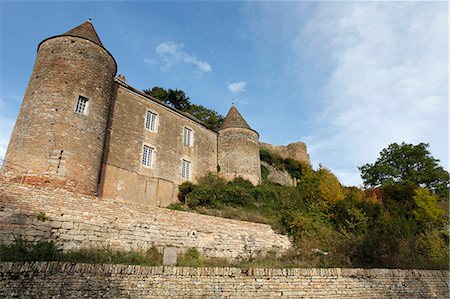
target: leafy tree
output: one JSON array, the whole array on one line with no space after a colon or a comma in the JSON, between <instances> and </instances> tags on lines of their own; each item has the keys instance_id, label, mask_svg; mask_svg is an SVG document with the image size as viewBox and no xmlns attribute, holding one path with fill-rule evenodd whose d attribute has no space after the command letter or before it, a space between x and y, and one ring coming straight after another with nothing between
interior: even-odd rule
<instances>
[{"instance_id":1,"label":"leafy tree","mask_svg":"<svg viewBox=\"0 0 450 299\"><path fill-rule=\"evenodd\" d=\"M324 167L320 167L317 173L319 180L319 191L320 197L324 200L329 204L333 204L344 199L345 197L344 189L335 175L328 169Z\"/></svg>"},{"instance_id":2,"label":"leafy tree","mask_svg":"<svg viewBox=\"0 0 450 299\"><path fill-rule=\"evenodd\" d=\"M184 91L175 89L176 90L170 89L166 90L161 87L154 87L150 90L151 89L144 90L144 93L154 97L163 102L175 108L180 110L185 111L191 103L190 104L189 98L185 95Z\"/></svg>"},{"instance_id":3,"label":"leafy tree","mask_svg":"<svg viewBox=\"0 0 450 299\"><path fill-rule=\"evenodd\" d=\"M184 110L182 110L187 112L204 123L210 128L217 131L223 123L224 117L216 112L215 110L209 109L201 105L191 104Z\"/></svg>"},{"instance_id":4,"label":"leafy tree","mask_svg":"<svg viewBox=\"0 0 450 299\"><path fill-rule=\"evenodd\" d=\"M418 186L426 188L442 196L448 195L449 173L438 165L439 160L435 159L428 150L429 145L425 143L421 143L417 145L403 143L399 144L395 143L391 144L380 152L380 156L374 164L366 164L360 167L361 174L365 187L373 187L398 183L412 183Z\"/></svg>"},{"instance_id":5,"label":"leafy tree","mask_svg":"<svg viewBox=\"0 0 450 299\"><path fill-rule=\"evenodd\" d=\"M176 89L165 89L161 87L153 87L152 89L147 89L143 92L177 109L190 114L196 118L201 121L209 128L213 130L218 130L223 123L224 117L216 112L215 110L209 109L201 105L191 103L189 97L187 97L184 91Z\"/></svg>"},{"instance_id":6,"label":"leafy tree","mask_svg":"<svg viewBox=\"0 0 450 299\"><path fill-rule=\"evenodd\" d=\"M437 223L441 222L441 217L445 212L437 206L437 199L435 195L431 194L429 190L421 188L415 190L415 194L413 198L414 203L415 207L412 213L418 222L425 226L432 226Z\"/></svg>"}]
</instances>

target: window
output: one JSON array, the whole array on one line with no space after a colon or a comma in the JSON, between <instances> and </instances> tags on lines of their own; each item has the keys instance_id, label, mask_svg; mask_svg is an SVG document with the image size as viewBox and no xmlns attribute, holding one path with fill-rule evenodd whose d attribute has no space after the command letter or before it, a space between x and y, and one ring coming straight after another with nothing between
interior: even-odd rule
<instances>
[{"instance_id":1,"label":"window","mask_svg":"<svg viewBox=\"0 0 450 299\"><path fill-rule=\"evenodd\" d=\"M148 146L144 145L143 150L142 160L142 164L148 167L152 167L152 161L153 157L154 149Z\"/></svg>"},{"instance_id":2,"label":"window","mask_svg":"<svg viewBox=\"0 0 450 299\"><path fill-rule=\"evenodd\" d=\"M150 111L147 111L145 126L148 130L155 132L156 130L156 122L157 114L154 113Z\"/></svg>"},{"instance_id":3,"label":"window","mask_svg":"<svg viewBox=\"0 0 450 299\"><path fill-rule=\"evenodd\" d=\"M88 99L82 96L79 96L76 107L75 112L82 114L86 114Z\"/></svg>"},{"instance_id":4,"label":"window","mask_svg":"<svg viewBox=\"0 0 450 299\"><path fill-rule=\"evenodd\" d=\"M182 177L186 179L189 179L190 177L190 164L191 164L190 162L186 160L182 160Z\"/></svg>"},{"instance_id":5,"label":"window","mask_svg":"<svg viewBox=\"0 0 450 299\"><path fill-rule=\"evenodd\" d=\"M183 134L183 143L188 146L191 146L192 138L192 130L186 127L184 127Z\"/></svg>"}]
</instances>

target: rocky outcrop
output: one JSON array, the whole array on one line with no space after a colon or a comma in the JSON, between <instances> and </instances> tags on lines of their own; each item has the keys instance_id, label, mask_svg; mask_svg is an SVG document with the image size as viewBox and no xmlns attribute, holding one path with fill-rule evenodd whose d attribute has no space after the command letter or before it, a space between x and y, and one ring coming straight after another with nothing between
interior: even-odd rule
<instances>
[{"instance_id":1,"label":"rocky outcrop","mask_svg":"<svg viewBox=\"0 0 450 299\"><path fill-rule=\"evenodd\" d=\"M267 169L268 173L267 180L274 183L280 184L280 185L293 187L296 185L294 180L290 174L285 170L280 170L267 163L268 162L261 161L261 165Z\"/></svg>"}]
</instances>

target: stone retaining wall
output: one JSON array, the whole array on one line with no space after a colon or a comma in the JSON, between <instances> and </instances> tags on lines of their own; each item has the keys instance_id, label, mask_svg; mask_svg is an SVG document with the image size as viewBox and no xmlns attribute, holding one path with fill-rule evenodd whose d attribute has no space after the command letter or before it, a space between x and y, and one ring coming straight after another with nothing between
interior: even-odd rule
<instances>
[{"instance_id":1,"label":"stone retaining wall","mask_svg":"<svg viewBox=\"0 0 450 299\"><path fill-rule=\"evenodd\" d=\"M104 199L93 196L74 194L62 189L48 189L13 182L0 175L0 243L7 244L19 238L32 242L43 240L54 241L57 247L66 251L94 247L110 248L116 250L145 250L154 245L158 247L169 246L177 247L180 253L195 246L204 257L235 258L244 258L272 251L280 253L292 247L288 237L275 233L269 225L234 220L160 208L117 200ZM40 212L42 217L38 219Z\"/></svg>"},{"instance_id":2,"label":"stone retaining wall","mask_svg":"<svg viewBox=\"0 0 450 299\"><path fill-rule=\"evenodd\" d=\"M162 298L449 298L449 271L378 269L264 269L216 268L158 267L111 265L76 264L53 262L36 262L32 263L0 263L0 298L7 298Z\"/></svg>"}]
</instances>

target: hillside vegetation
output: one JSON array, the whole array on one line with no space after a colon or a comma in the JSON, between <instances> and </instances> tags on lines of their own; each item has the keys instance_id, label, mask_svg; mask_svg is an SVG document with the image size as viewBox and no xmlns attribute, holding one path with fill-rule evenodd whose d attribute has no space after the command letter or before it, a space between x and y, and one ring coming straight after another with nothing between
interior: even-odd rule
<instances>
[{"instance_id":1,"label":"hillside vegetation","mask_svg":"<svg viewBox=\"0 0 450 299\"><path fill-rule=\"evenodd\" d=\"M202 177L197 184L186 182L179 187L179 198L182 204L173 204L170 208L236 219L270 224L276 230L292 237L295 247L293 251L282 257L283 263L300 267L366 267L448 269L449 265L448 244L449 240L448 225L448 190L439 189L440 198L435 192L416 182L405 180L393 180L365 190L354 187L344 187L328 169L321 167L314 171L310 166L291 159L283 159L265 150L261 150L261 160L277 168L287 170L296 181L296 187L285 187L267 181L267 169L262 168L263 184L255 186L240 177L229 183L212 174Z\"/></svg>"}]
</instances>

